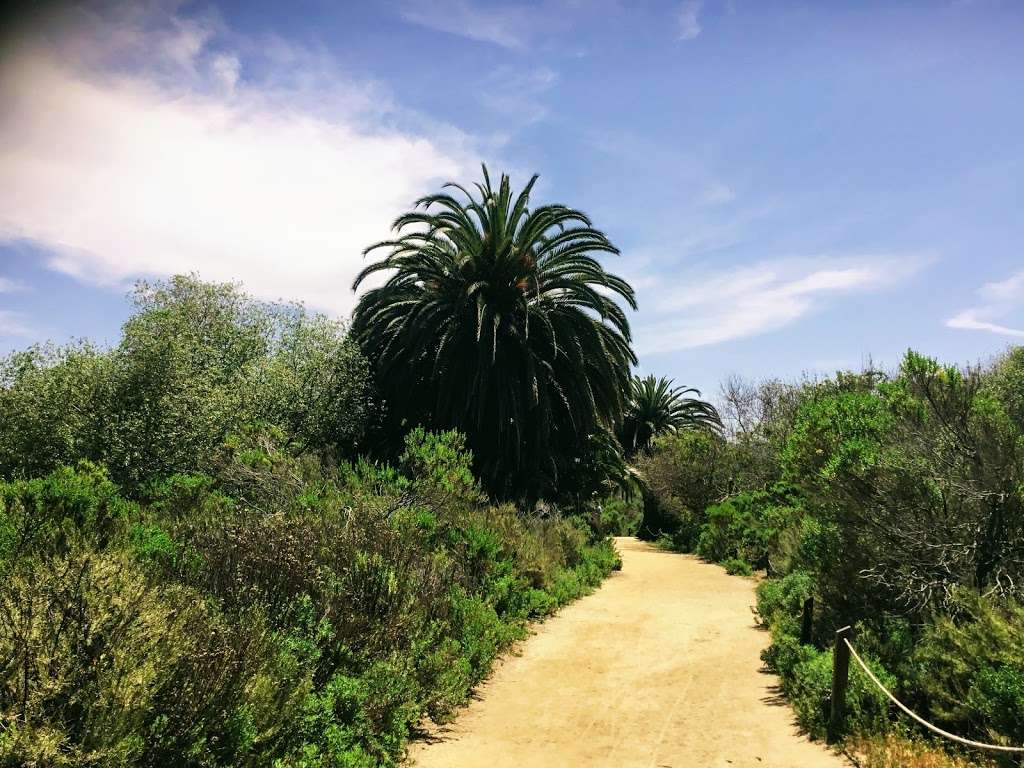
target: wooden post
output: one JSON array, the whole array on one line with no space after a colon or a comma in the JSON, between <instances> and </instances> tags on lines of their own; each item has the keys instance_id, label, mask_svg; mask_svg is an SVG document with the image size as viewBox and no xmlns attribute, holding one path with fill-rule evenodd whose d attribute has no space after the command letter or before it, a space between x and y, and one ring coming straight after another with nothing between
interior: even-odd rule
<instances>
[{"instance_id":1,"label":"wooden post","mask_svg":"<svg viewBox=\"0 0 1024 768\"><path fill-rule=\"evenodd\" d=\"M833 672L830 706L830 715L827 734L829 743L833 743L839 740L844 730L845 708L845 695L848 683L850 655L848 647L844 641L852 639L852 629L849 625L836 631L835 636Z\"/></svg>"},{"instance_id":2,"label":"wooden post","mask_svg":"<svg viewBox=\"0 0 1024 768\"><path fill-rule=\"evenodd\" d=\"M803 604L803 609L800 639L801 645L808 645L812 643L813 639L813 617L814 597L808 597Z\"/></svg>"}]
</instances>

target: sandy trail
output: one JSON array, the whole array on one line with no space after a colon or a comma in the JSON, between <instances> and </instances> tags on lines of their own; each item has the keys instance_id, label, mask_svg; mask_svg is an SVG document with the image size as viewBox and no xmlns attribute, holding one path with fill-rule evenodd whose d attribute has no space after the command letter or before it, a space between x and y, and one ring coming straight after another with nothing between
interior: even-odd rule
<instances>
[{"instance_id":1,"label":"sandy trail","mask_svg":"<svg viewBox=\"0 0 1024 768\"><path fill-rule=\"evenodd\" d=\"M728 576L722 569L687 556L663 552L629 537L616 540L624 565L593 595L577 601L543 624L520 647L521 654L502 663L471 704L451 723L410 748L410 763L417 768L543 768L550 766L621 768L697 768L707 766L729 768L829 768L849 765L844 760L798 734L791 710L780 699L775 676L763 672L759 654L768 641L767 633L756 629L751 610L755 601L753 580Z\"/></svg>"}]
</instances>

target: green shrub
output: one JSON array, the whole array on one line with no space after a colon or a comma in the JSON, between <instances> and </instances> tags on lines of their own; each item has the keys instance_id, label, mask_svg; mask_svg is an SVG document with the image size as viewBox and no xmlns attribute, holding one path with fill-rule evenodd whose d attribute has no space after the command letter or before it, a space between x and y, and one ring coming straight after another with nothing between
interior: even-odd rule
<instances>
[{"instance_id":1,"label":"green shrub","mask_svg":"<svg viewBox=\"0 0 1024 768\"><path fill-rule=\"evenodd\" d=\"M797 654L798 659L784 681L784 688L791 699L800 724L814 738L824 737L828 724L828 704L831 691L833 659L831 649L820 653L805 645ZM849 682L846 694L846 733L868 733L884 731L888 724L888 699L852 660ZM888 687L895 686L895 680L877 664L867 659L873 673Z\"/></svg>"},{"instance_id":2,"label":"green shrub","mask_svg":"<svg viewBox=\"0 0 1024 768\"><path fill-rule=\"evenodd\" d=\"M407 476L414 479L415 484L422 492L428 489L469 503L483 501L483 496L479 484L472 472L473 457L467 448L464 436L454 431L437 433L427 432L420 426L408 433L405 439L405 449L400 459L400 466Z\"/></svg>"},{"instance_id":3,"label":"green shrub","mask_svg":"<svg viewBox=\"0 0 1024 768\"><path fill-rule=\"evenodd\" d=\"M633 536L637 534L643 517L643 499L641 494L635 494L625 499L620 493L606 498L596 506L595 513L590 519L591 526L598 535L605 536Z\"/></svg>"},{"instance_id":4,"label":"green shrub","mask_svg":"<svg viewBox=\"0 0 1024 768\"><path fill-rule=\"evenodd\" d=\"M370 371L342 325L294 306L255 301L236 286L180 277L135 288L135 309L117 346L105 351L83 344L37 347L0 360L0 658L0 764L90 766L389 766L400 760L409 731L424 714L441 720L460 704L531 618L541 618L593 588L620 563L604 531L587 520L526 514L512 505L491 506L482 493L464 437L455 432L380 433L387 418L369 419ZM582 511L608 492L609 472L625 478L626 465L611 433L601 429L567 466L559 466L558 499L573 498ZM368 430L393 462L355 457Z\"/></svg>"},{"instance_id":5,"label":"green shrub","mask_svg":"<svg viewBox=\"0 0 1024 768\"><path fill-rule=\"evenodd\" d=\"M786 619L781 617L773 622L772 643L761 653L761 657L768 669L780 675L784 681L791 680L796 666L815 657L820 652L811 646L802 645Z\"/></svg>"},{"instance_id":6,"label":"green shrub","mask_svg":"<svg viewBox=\"0 0 1024 768\"><path fill-rule=\"evenodd\" d=\"M721 562L729 575L752 576L754 572L750 564L745 560L738 558L731 558Z\"/></svg>"},{"instance_id":7,"label":"green shrub","mask_svg":"<svg viewBox=\"0 0 1024 768\"><path fill-rule=\"evenodd\" d=\"M706 522L701 526L696 548L697 555L713 562L723 562L729 559L736 559L757 549L757 536L756 521L751 508L754 502L748 493L709 507L706 511Z\"/></svg>"},{"instance_id":8,"label":"green shrub","mask_svg":"<svg viewBox=\"0 0 1024 768\"><path fill-rule=\"evenodd\" d=\"M766 569L770 567L771 557L783 532L796 527L801 515L799 495L792 487L779 483L769 491L746 492L738 494L705 509L705 520L700 529L695 551L702 557L715 562L738 560L746 561L752 569Z\"/></svg>"},{"instance_id":9,"label":"green shrub","mask_svg":"<svg viewBox=\"0 0 1024 768\"><path fill-rule=\"evenodd\" d=\"M7 567L18 558L43 553L59 554L65 552L76 543L87 541L103 547L112 537L121 522L137 515L137 507L119 497L117 487L111 482L105 468L82 461L76 468L62 467L42 478L5 483L0 480L0 568Z\"/></svg>"},{"instance_id":10,"label":"green shrub","mask_svg":"<svg viewBox=\"0 0 1024 768\"><path fill-rule=\"evenodd\" d=\"M974 686L968 695L967 706L984 725L989 737L1017 746L1024 742L1024 662L1020 660L1015 664L995 667L985 666L981 667Z\"/></svg>"},{"instance_id":11,"label":"green shrub","mask_svg":"<svg viewBox=\"0 0 1024 768\"><path fill-rule=\"evenodd\" d=\"M650 453L638 455L637 468L645 480L647 490L644 495L643 517L638 535L652 540L663 534L675 537L681 549L690 550L695 544L705 508L719 501L730 492L727 464L725 457L729 450L729 444L719 436L700 430L686 430L657 439Z\"/></svg>"},{"instance_id":12,"label":"green shrub","mask_svg":"<svg viewBox=\"0 0 1024 768\"><path fill-rule=\"evenodd\" d=\"M22 559L9 575L0 599L4 608L0 622L0 654L19 661L17 670L8 670L2 681L4 737L0 741L0 762L19 764L32 759L69 765L165 765L189 757L188 765L199 765L253 752L270 727L288 728L282 717L308 682L306 676L282 674L276 660L275 642L257 613L228 621L193 592L182 587L153 585L139 566L123 553L75 547L65 554ZM273 680L273 685L257 685L260 679Z\"/></svg>"},{"instance_id":13,"label":"green shrub","mask_svg":"<svg viewBox=\"0 0 1024 768\"><path fill-rule=\"evenodd\" d=\"M443 720L487 673L497 655L524 632L524 620L545 616L596 586L619 562L610 540L593 537L585 524L570 519L525 517L512 506L488 507L481 497L460 435L415 432L409 437L402 472L365 462L336 471L308 455L295 455L280 446L281 430L253 427L229 439L210 474L176 474L146 484L138 495L142 503L125 501L102 467L60 468L47 477L0 484L0 561L5 579L0 591L0 654L17 662L0 669L0 764L125 765L394 765L402 754L410 728L425 714Z\"/></svg>"},{"instance_id":14,"label":"green shrub","mask_svg":"<svg viewBox=\"0 0 1024 768\"><path fill-rule=\"evenodd\" d=\"M757 590L757 613L760 623L764 626L770 625L780 614L796 621L802 614L804 601L813 595L814 582L811 574L801 571L795 571L781 578L767 579L759 584Z\"/></svg>"},{"instance_id":15,"label":"green shrub","mask_svg":"<svg viewBox=\"0 0 1024 768\"><path fill-rule=\"evenodd\" d=\"M914 676L909 687L920 692L917 701L943 727L968 737L1017 745L1024 742L1024 606L962 592L958 597L959 613L954 617L940 617L925 630L912 652Z\"/></svg>"},{"instance_id":16,"label":"green shrub","mask_svg":"<svg viewBox=\"0 0 1024 768\"><path fill-rule=\"evenodd\" d=\"M135 496L141 486L175 473L209 472L226 436L256 422L284 430L292 450L338 457L353 456L364 431L368 408L369 368L341 324L307 312L299 305L261 303L231 284L204 283L194 277L178 276L155 284L139 282L133 295L136 311L123 326L121 343L107 352L85 344L33 347L0 360L0 478L38 476L85 459L104 464L128 495Z\"/></svg>"}]
</instances>

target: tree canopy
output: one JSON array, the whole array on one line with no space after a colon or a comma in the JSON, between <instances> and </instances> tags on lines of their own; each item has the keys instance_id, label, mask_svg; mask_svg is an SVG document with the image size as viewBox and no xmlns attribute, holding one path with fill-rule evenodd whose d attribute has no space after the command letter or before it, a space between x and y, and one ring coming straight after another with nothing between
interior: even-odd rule
<instances>
[{"instance_id":1,"label":"tree canopy","mask_svg":"<svg viewBox=\"0 0 1024 768\"><path fill-rule=\"evenodd\" d=\"M419 199L413 210L394 221L395 237L368 247L366 254L384 251L386 255L365 268L353 283L356 289L377 272L388 274L384 283L363 293L354 312L352 331L372 365L392 420L409 425L458 429L466 434L487 488L499 497L537 498L550 488L593 434L619 424L626 404L634 356L628 320L620 303L636 309L634 291L626 281L606 271L597 257L619 252L584 213L559 203L529 207L537 175L516 196L505 174L495 187L485 166L482 183L475 184L475 194L459 184L445 184L445 191Z\"/></svg>"},{"instance_id":2,"label":"tree canopy","mask_svg":"<svg viewBox=\"0 0 1024 768\"><path fill-rule=\"evenodd\" d=\"M620 442L627 453L631 455L647 449L655 437L670 432L692 427L709 428L715 430L721 428L721 420L717 411L710 403L700 399L700 391L693 388L676 387L673 380L665 377L657 378L652 374L645 377L635 377L631 384L631 395L619 435ZM691 393L697 397L688 397Z\"/></svg>"}]
</instances>

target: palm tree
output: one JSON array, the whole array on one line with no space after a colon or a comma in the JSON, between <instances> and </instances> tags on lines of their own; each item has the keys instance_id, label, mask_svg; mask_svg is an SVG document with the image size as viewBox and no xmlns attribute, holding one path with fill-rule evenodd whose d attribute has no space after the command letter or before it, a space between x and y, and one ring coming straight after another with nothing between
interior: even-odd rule
<instances>
[{"instance_id":1,"label":"palm tree","mask_svg":"<svg viewBox=\"0 0 1024 768\"><path fill-rule=\"evenodd\" d=\"M635 362L628 321L617 299L636 309L634 291L626 281L605 271L594 255L619 252L582 212L559 204L528 208L536 174L515 198L506 174L495 189L485 166L482 183L475 184L477 197L456 183L446 184L462 197L444 192L423 197L393 224L395 238L368 247L366 255L380 248L388 253L362 271L353 284L354 291L375 272L389 273L383 285L365 292L354 311L352 330L372 364L391 413L406 423L463 430L476 456L477 468L494 494L507 497L537 497L570 462L574 449L602 428L615 428L621 419Z\"/></svg>"},{"instance_id":2,"label":"palm tree","mask_svg":"<svg viewBox=\"0 0 1024 768\"><path fill-rule=\"evenodd\" d=\"M673 387L674 381L665 377L657 378L652 374L645 377L635 377L632 382L631 396L619 434L621 444L629 456L648 448L655 437L665 433L688 428L708 428L716 430L721 427L720 417L714 406L700 399L700 391L693 388ZM694 393L696 397L687 397Z\"/></svg>"}]
</instances>

